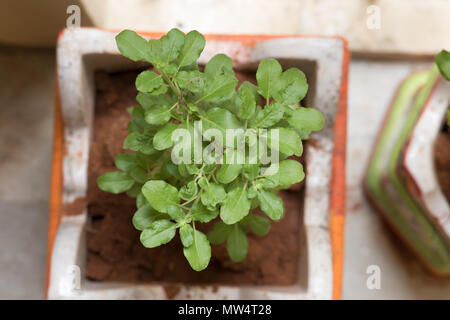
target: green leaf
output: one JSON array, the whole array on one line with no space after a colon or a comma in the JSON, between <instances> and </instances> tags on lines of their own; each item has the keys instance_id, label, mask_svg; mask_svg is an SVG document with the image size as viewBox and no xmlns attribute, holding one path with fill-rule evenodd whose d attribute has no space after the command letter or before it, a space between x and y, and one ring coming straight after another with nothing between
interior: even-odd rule
<instances>
[{"instance_id":1,"label":"green leaf","mask_svg":"<svg viewBox=\"0 0 450 320\"><path fill-rule=\"evenodd\" d=\"M172 221L165 219L154 221L150 227L142 231L140 236L140 240L143 245L147 248L153 248L167 243L171 241L175 235L176 231L176 227L175 223L171 222Z\"/></svg>"},{"instance_id":2,"label":"green leaf","mask_svg":"<svg viewBox=\"0 0 450 320\"><path fill-rule=\"evenodd\" d=\"M150 58L149 61L154 65L159 65L165 61L163 61L162 52L162 44L161 39L150 39L148 42L148 49Z\"/></svg>"},{"instance_id":3,"label":"green leaf","mask_svg":"<svg viewBox=\"0 0 450 320\"><path fill-rule=\"evenodd\" d=\"M227 250L232 261L236 262L240 262L244 260L247 254L248 248L248 243L246 235L244 231L240 228L238 224L235 224L232 229L228 236L227 243Z\"/></svg>"},{"instance_id":4,"label":"green leaf","mask_svg":"<svg viewBox=\"0 0 450 320\"><path fill-rule=\"evenodd\" d=\"M194 229L193 240L192 244L188 247L183 249L183 252L190 265L195 271L199 271L203 270L208 266L211 256L211 249L210 244L206 236L201 232Z\"/></svg>"},{"instance_id":5,"label":"green leaf","mask_svg":"<svg viewBox=\"0 0 450 320\"><path fill-rule=\"evenodd\" d=\"M151 135L147 134L142 134L137 132L133 132L128 135L124 141L123 148L125 149L129 149L135 151L139 151L146 154L151 154L155 153L156 150L153 148L152 139Z\"/></svg>"},{"instance_id":6,"label":"green leaf","mask_svg":"<svg viewBox=\"0 0 450 320\"><path fill-rule=\"evenodd\" d=\"M308 90L308 86L305 74L297 68L290 68L284 72L281 76L281 89L273 95L276 101L290 105L294 105L304 98Z\"/></svg>"},{"instance_id":7,"label":"green leaf","mask_svg":"<svg viewBox=\"0 0 450 320\"><path fill-rule=\"evenodd\" d=\"M137 77L135 83L137 89L141 92L148 93L153 93L155 90L155 94L161 94L166 92L167 88L164 84L163 78L154 72L150 71L142 71ZM162 91L161 92L160 87L164 87Z\"/></svg>"},{"instance_id":8,"label":"green leaf","mask_svg":"<svg viewBox=\"0 0 450 320\"><path fill-rule=\"evenodd\" d=\"M167 219L170 217L166 214L158 212L151 207L148 203L146 203L137 210L132 219L133 226L138 230L142 231L143 230L149 228L156 220Z\"/></svg>"},{"instance_id":9,"label":"green leaf","mask_svg":"<svg viewBox=\"0 0 450 320\"><path fill-rule=\"evenodd\" d=\"M237 85L238 81L234 75L230 74L222 74L224 75L219 75L212 79L210 79L206 82L202 98L200 99L210 102L220 102L228 99L234 94L236 85Z\"/></svg>"},{"instance_id":10,"label":"green leaf","mask_svg":"<svg viewBox=\"0 0 450 320\"><path fill-rule=\"evenodd\" d=\"M152 180L145 183L142 189L142 192L147 200L153 208L160 212L167 213L169 206L179 204L180 199L178 195L178 190L173 186L161 180Z\"/></svg>"},{"instance_id":11,"label":"green leaf","mask_svg":"<svg viewBox=\"0 0 450 320\"><path fill-rule=\"evenodd\" d=\"M224 138L226 135L226 129L237 129L242 127L241 123L236 116L229 111L218 107L216 107L209 110L202 119L202 123L203 131L210 129L217 129L221 131Z\"/></svg>"},{"instance_id":12,"label":"green leaf","mask_svg":"<svg viewBox=\"0 0 450 320\"><path fill-rule=\"evenodd\" d=\"M199 168L194 164L186 164L186 168L188 173L192 175L193 174L197 174L199 172Z\"/></svg>"},{"instance_id":13,"label":"green leaf","mask_svg":"<svg viewBox=\"0 0 450 320\"><path fill-rule=\"evenodd\" d=\"M155 125L161 125L166 123L170 120L171 116L170 110L171 112L171 110L170 106L157 106L155 107L150 109L145 112L145 119L147 123Z\"/></svg>"},{"instance_id":14,"label":"green leaf","mask_svg":"<svg viewBox=\"0 0 450 320\"><path fill-rule=\"evenodd\" d=\"M247 192L245 186L240 186L235 188L228 193L226 198L223 203L220 210L220 216L223 222L227 224L233 224L239 221L247 215L250 209L250 202L247 197Z\"/></svg>"},{"instance_id":15,"label":"green leaf","mask_svg":"<svg viewBox=\"0 0 450 320\"><path fill-rule=\"evenodd\" d=\"M137 102L141 105L144 110L146 111L150 109L154 106L158 106L171 104L170 103L170 101L166 95L154 95L147 93L139 92L136 97Z\"/></svg>"},{"instance_id":16,"label":"green leaf","mask_svg":"<svg viewBox=\"0 0 450 320\"><path fill-rule=\"evenodd\" d=\"M167 65L171 61L175 60L178 56L181 49L184 43L184 39L185 37L183 32L176 28L173 28L164 36L160 39L161 43L161 58Z\"/></svg>"},{"instance_id":17,"label":"green leaf","mask_svg":"<svg viewBox=\"0 0 450 320\"><path fill-rule=\"evenodd\" d=\"M135 32L130 30L124 30L115 37L118 48L122 55L134 61L145 60L149 60L149 50L147 41Z\"/></svg>"},{"instance_id":18,"label":"green leaf","mask_svg":"<svg viewBox=\"0 0 450 320\"><path fill-rule=\"evenodd\" d=\"M177 74L176 79L178 85L181 89L185 89L186 88L192 92L199 92L203 89L204 83L203 74L197 70L193 70L195 71L181 71Z\"/></svg>"},{"instance_id":19,"label":"green leaf","mask_svg":"<svg viewBox=\"0 0 450 320\"><path fill-rule=\"evenodd\" d=\"M155 162L158 161L162 154L162 153L156 150L155 149L153 153L148 155L141 152L136 152L136 156L137 162L139 166L146 170L152 169L155 165Z\"/></svg>"},{"instance_id":20,"label":"green leaf","mask_svg":"<svg viewBox=\"0 0 450 320\"><path fill-rule=\"evenodd\" d=\"M223 186L218 184L212 183L208 183L210 184L206 185L202 192L201 198L201 202L206 206L213 206L213 207L222 202L226 197L226 192Z\"/></svg>"},{"instance_id":21,"label":"green leaf","mask_svg":"<svg viewBox=\"0 0 450 320\"><path fill-rule=\"evenodd\" d=\"M254 99L256 103L256 105L259 105L260 99L260 95L259 95L257 90L257 86L248 81L245 81L240 85L239 90L245 89L243 88L250 90L252 93L254 97Z\"/></svg>"},{"instance_id":22,"label":"green leaf","mask_svg":"<svg viewBox=\"0 0 450 320\"><path fill-rule=\"evenodd\" d=\"M260 206L259 200L256 197L252 199L251 200L251 210L253 210Z\"/></svg>"},{"instance_id":23,"label":"green leaf","mask_svg":"<svg viewBox=\"0 0 450 320\"><path fill-rule=\"evenodd\" d=\"M200 202L197 202L192 206L191 211L193 215L194 220L206 223L214 219L218 216L218 210L216 209L210 210L206 207Z\"/></svg>"},{"instance_id":24,"label":"green leaf","mask_svg":"<svg viewBox=\"0 0 450 320\"><path fill-rule=\"evenodd\" d=\"M141 191L142 186L143 185L138 183L137 185L136 182L133 186L133 187L126 191L127 196L131 197L136 198Z\"/></svg>"},{"instance_id":25,"label":"green leaf","mask_svg":"<svg viewBox=\"0 0 450 320\"><path fill-rule=\"evenodd\" d=\"M118 171L113 172L109 172L97 178L97 183L99 188L104 191L110 192L116 194L129 190L135 183L133 179L128 174Z\"/></svg>"},{"instance_id":26,"label":"green leaf","mask_svg":"<svg viewBox=\"0 0 450 320\"><path fill-rule=\"evenodd\" d=\"M175 205L170 205L168 208L167 212L171 219L178 221L185 217L185 215L183 211L179 206Z\"/></svg>"},{"instance_id":27,"label":"green leaf","mask_svg":"<svg viewBox=\"0 0 450 320\"><path fill-rule=\"evenodd\" d=\"M450 81L450 52L446 51L447 50L442 50L440 53L435 56L435 61L438 67L440 72L444 78L448 81Z\"/></svg>"},{"instance_id":28,"label":"green leaf","mask_svg":"<svg viewBox=\"0 0 450 320\"><path fill-rule=\"evenodd\" d=\"M317 131L322 129L324 124L324 118L322 114L317 109L300 107L293 110L291 114L287 119L289 124L294 128L300 130L304 130Z\"/></svg>"},{"instance_id":29,"label":"green leaf","mask_svg":"<svg viewBox=\"0 0 450 320\"><path fill-rule=\"evenodd\" d=\"M232 58L230 58L224 54L217 54L206 64L204 72L206 76L210 79L213 79L218 76L227 74L234 75L233 67L233 63L231 59Z\"/></svg>"},{"instance_id":30,"label":"green leaf","mask_svg":"<svg viewBox=\"0 0 450 320\"><path fill-rule=\"evenodd\" d=\"M167 161L164 165L165 169L169 174L178 180L184 180L184 178L180 175L178 170L178 166L171 162L172 161Z\"/></svg>"},{"instance_id":31,"label":"green leaf","mask_svg":"<svg viewBox=\"0 0 450 320\"><path fill-rule=\"evenodd\" d=\"M197 195L198 191L198 187L195 181L190 181L188 184L180 188L179 195L182 199L188 201L192 199Z\"/></svg>"},{"instance_id":32,"label":"green leaf","mask_svg":"<svg viewBox=\"0 0 450 320\"><path fill-rule=\"evenodd\" d=\"M117 168L124 171L128 172L138 166L136 154L132 153L127 153L123 154L120 154L116 156L114 161Z\"/></svg>"},{"instance_id":33,"label":"green leaf","mask_svg":"<svg viewBox=\"0 0 450 320\"><path fill-rule=\"evenodd\" d=\"M278 196L272 192L264 190L258 190L258 199L260 202L261 210L267 214L272 220L277 221L283 217L284 213L284 205L282 199Z\"/></svg>"},{"instance_id":34,"label":"green leaf","mask_svg":"<svg viewBox=\"0 0 450 320\"><path fill-rule=\"evenodd\" d=\"M267 141L267 146L272 149L272 143L274 144L276 149L287 156L295 155L297 156L301 156L303 149L301 140L297 133L293 129L287 128L275 128L270 130L270 134L268 134ZM278 130L278 139L276 138L273 130Z\"/></svg>"},{"instance_id":35,"label":"green leaf","mask_svg":"<svg viewBox=\"0 0 450 320\"><path fill-rule=\"evenodd\" d=\"M273 59L263 59L259 64L256 74L256 77L258 85L258 92L267 99L273 96L274 93L278 92L281 86L281 76L282 70L281 66L277 60Z\"/></svg>"},{"instance_id":36,"label":"green leaf","mask_svg":"<svg viewBox=\"0 0 450 320\"><path fill-rule=\"evenodd\" d=\"M140 147L140 142L139 138L141 137L141 134L137 132L132 132L126 137L123 144L123 148L125 149L129 149L134 151L138 151Z\"/></svg>"},{"instance_id":37,"label":"green leaf","mask_svg":"<svg viewBox=\"0 0 450 320\"><path fill-rule=\"evenodd\" d=\"M270 176L270 175L266 177L268 178L258 179L256 183L261 187L265 189L272 189L276 187L277 187L278 184L276 179L275 176ZM271 171L270 169L269 171ZM267 175L267 172L266 173ZM272 172L271 173L272 175Z\"/></svg>"},{"instance_id":38,"label":"green leaf","mask_svg":"<svg viewBox=\"0 0 450 320\"><path fill-rule=\"evenodd\" d=\"M213 172L213 170L214 172L217 166L217 165L214 161L214 163L206 165L203 169L203 171L205 174L209 174Z\"/></svg>"},{"instance_id":39,"label":"green leaf","mask_svg":"<svg viewBox=\"0 0 450 320\"><path fill-rule=\"evenodd\" d=\"M306 140L308 139L310 134L311 134L311 131L309 130L301 130L295 129L295 130L301 139L302 140Z\"/></svg>"},{"instance_id":40,"label":"green leaf","mask_svg":"<svg viewBox=\"0 0 450 320\"><path fill-rule=\"evenodd\" d=\"M128 110L132 117L132 119L129 123L128 126L128 130L131 132L136 132L143 133L148 126L149 125L145 122L144 115L144 109L140 106L136 106L134 107L133 107Z\"/></svg>"},{"instance_id":41,"label":"green leaf","mask_svg":"<svg viewBox=\"0 0 450 320\"><path fill-rule=\"evenodd\" d=\"M288 186L303 181L305 177L305 172L304 174L303 166L300 162L293 160L288 159L280 162L280 167L278 177L279 175L279 184L282 186Z\"/></svg>"},{"instance_id":42,"label":"green leaf","mask_svg":"<svg viewBox=\"0 0 450 320\"><path fill-rule=\"evenodd\" d=\"M164 150L169 148L173 146L174 143L172 139L172 133L179 127L175 124L171 123L167 123L165 126L160 129L159 130L155 135L153 139L153 145L156 150Z\"/></svg>"},{"instance_id":43,"label":"green leaf","mask_svg":"<svg viewBox=\"0 0 450 320\"><path fill-rule=\"evenodd\" d=\"M198 180L198 184L202 189L206 189L209 183L207 178L203 176L204 177L202 177Z\"/></svg>"},{"instance_id":44,"label":"green leaf","mask_svg":"<svg viewBox=\"0 0 450 320\"><path fill-rule=\"evenodd\" d=\"M305 175L302 164L300 162L290 159L280 161L278 171L274 175L266 176L271 180L278 186L279 185L283 187L287 187L293 184L301 181L304 179Z\"/></svg>"},{"instance_id":45,"label":"green leaf","mask_svg":"<svg viewBox=\"0 0 450 320\"><path fill-rule=\"evenodd\" d=\"M178 68L176 64L174 63L169 63L169 64L161 66L160 70L161 68L162 73L169 75L174 75L178 72Z\"/></svg>"},{"instance_id":46,"label":"green leaf","mask_svg":"<svg viewBox=\"0 0 450 320\"><path fill-rule=\"evenodd\" d=\"M257 195L257 187L256 189L255 185L253 185L248 189L248 193L247 195L249 199L254 199Z\"/></svg>"},{"instance_id":47,"label":"green leaf","mask_svg":"<svg viewBox=\"0 0 450 320\"><path fill-rule=\"evenodd\" d=\"M244 175L247 179L252 180L256 178L259 174L260 170L260 168L258 164L248 164L246 161L246 163L244 166Z\"/></svg>"},{"instance_id":48,"label":"green leaf","mask_svg":"<svg viewBox=\"0 0 450 320\"><path fill-rule=\"evenodd\" d=\"M222 243L226 241L230 232L231 232L232 226L226 224L221 221L217 221L214 225L213 229L212 231L208 233L208 238L211 243L215 245L221 244Z\"/></svg>"},{"instance_id":49,"label":"green leaf","mask_svg":"<svg viewBox=\"0 0 450 320\"><path fill-rule=\"evenodd\" d=\"M217 171L216 176L217 180L221 183L226 184L230 183L238 177L242 170L242 164L222 164L219 170Z\"/></svg>"},{"instance_id":50,"label":"green leaf","mask_svg":"<svg viewBox=\"0 0 450 320\"><path fill-rule=\"evenodd\" d=\"M245 217L245 222L250 228L253 233L259 236L263 236L267 234L270 230L271 224L269 220L261 216L252 214L250 214Z\"/></svg>"},{"instance_id":51,"label":"green leaf","mask_svg":"<svg viewBox=\"0 0 450 320\"><path fill-rule=\"evenodd\" d=\"M145 197L142 192L142 190L141 191L136 198L136 207L139 209L145 205L149 203L148 202L145 198ZM142 187L140 188L142 189Z\"/></svg>"},{"instance_id":52,"label":"green leaf","mask_svg":"<svg viewBox=\"0 0 450 320\"><path fill-rule=\"evenodd\" d=\"M146 182L149 178L146 172L143 168L139 167L136 167L129 172L130 176L137 182L142 184Z\"/></svg>"},{"instance_id":53,"label":"green leaf","mask_svg":"<svg viewBox=\"0 0 450 320\"><path fill-rule=\"evenodd\" d=\"M193 241L193 237L194 231L190 224L186 224L182 226L181 226L179 230L180 232L180 238L184 247L188 247L192 245Z\"/></svg>"},{"instance_id":54,"label":"green leaf","mask_svg":"<svg viewBox=\"0 0 450 320\"><path fill-rule=\"evenodd\" d=\"M188 171L187 172L186 164L182 163L181 162L178 166L178 168L179 174L183 177L188 177L190 175Z\"/></svg>"},{"instance_id":55,"label":"green leaf","mask_svg":"<svg viewBox=\"0 0 450 320\"><path fill-rule=\"evenodd\" d=\"M284 111L281 105L277 103L271 103L269 106L263 109L259 107L256 108L256 113L252 118L249 123L250 127L257 128L267 128L272 126L282 119Z\"/></svg>"},{"instance_id":56,"label":"green leaf","mask_svg":"<svg viewBox=\"0 0 450 320\"><path fill-rule=\"evenodd\" d=\"M184 66L179 69L181 71L199 71L199 67L196 61L190 64L191 65Z\"/></svg>"},{"instance_id":57,"label":"green leaf","mask_svg":"<svg viewBox=\"0 0 450 320\"><path fill-rule=\"evenodd\" d=\"M196 62L204 48L205 44L205 38L199 32L194 30L185 35L185 39L178 58L178 64L180 67L187 66L195 62Z\"/></svg>"},{"instance_id":58,"label":"green leaf","mask_svg":"<svg viewBox=\"0 0 450 320\"><path fill-rule=\"evenodd\" d=\"M238 107L237 114L241 119L250 119L253 114L254 114L256 107L256 103L254 95L251 90L247 87L242 85L239 89L238 93L239 101Z\"/></svg>"}]
</instances>

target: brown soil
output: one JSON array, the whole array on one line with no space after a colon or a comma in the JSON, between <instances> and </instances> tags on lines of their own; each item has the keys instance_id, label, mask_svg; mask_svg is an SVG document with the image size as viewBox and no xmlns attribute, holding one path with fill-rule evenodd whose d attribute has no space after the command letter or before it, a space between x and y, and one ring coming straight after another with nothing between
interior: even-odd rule
<instances>
[{"instance_id":1,"label":"brown soil","mask_svg":"<svg viewBox=\"0 0 450 320\"><path fill-rule=\"evenodd\" d=\"M443 131L439 134L434 147L435 158L435 162L438 180L445 196L450 204L450 129L446 126Z\"/></svg>"},{"instance_id":2,"label":"brown soil","mask_svg":"<svg viewBox=\"0 0 450 320\"><path fill-rule=\"evenodd\" d=\"M86 274L89 279L103 281L156 282L200 284L278 285L290 285L296 283L299 270L299 259L300 243L305 242L300 225L302 220L303 198L303 190L297 184L296 189L279 193L285 202L285 216L279 223L272 223L272 227L268 235L261 237L248 233L249 247L246 260L240 263L233 263L229 258L224 245L212 246L212 257L208 268L201 272L196 272L191 269L182 252L182 247L178 236L168 244L154 249L145 249L139 241L139 232L133 228L131 221L136 208L134 199L123 194L115 195L99 190L96 184L96 178L106 172L115 170L113 158L122 151L122 144L127 132L127 125L129 118L126 108L135 104L136 91L134 84L137 71L110 74L96 73L96 82L97 86L94 133L90 151L87 201L90 220L87 237L88 252ZM248 74L239 74L238 77L248 79Z\"/></svg>"},{"instance_id":3,"label":"brown soil","mask_svg":"<svg viewBox=\"0 0 450 320\"><path fill-rule=\"evenodd\" d=\"M86 207L86 201L84 197L80 197L82 198L77 198L71 202L65 204L62 209L62 215L67 216L82 214Z\"/></svg>"}]
</instances>

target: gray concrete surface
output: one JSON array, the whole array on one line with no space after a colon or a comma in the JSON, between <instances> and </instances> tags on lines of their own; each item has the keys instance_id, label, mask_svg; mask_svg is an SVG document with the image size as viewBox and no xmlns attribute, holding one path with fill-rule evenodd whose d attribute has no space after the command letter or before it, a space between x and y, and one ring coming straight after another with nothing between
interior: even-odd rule
<instances>
[{"instance_id":1,"label":"gray concrete surface","mask_svg":"<svg viewBox=\"0 0 450 320\"><path fill-rule=\"evenodd\" d=\"M45 280L49 184L51 160L51 149L54 70L55 56L52 50L23 49L0 46L0 299L43 299ZM412 71L419 70L427 66L429 62L425 61L408 62L402 61L387 61L353 60L350 69L348 120L348 157L347 170L348 196L343 295L344 299L415 298L450 298L450 285L426 275L411 255L400 246L381 220L364 199L361 192L360 181L374 135L399 81ZM368 276L366 272L368 265L378 265L381 269L381 290L369 290L365 284Z\"/></svg>"},{"instance_id":2,"label":"gray concrete surface","mask_svg":"<svg viewBox=\"0 0 450 320\"><path fill-rule=\"evenodd\" d=\"M54 69L55 57L53 50L28 49L0 46L0 248L0 299L43 299L45 284L49 183L51 161Z\"/></svg>"}]
</instances>

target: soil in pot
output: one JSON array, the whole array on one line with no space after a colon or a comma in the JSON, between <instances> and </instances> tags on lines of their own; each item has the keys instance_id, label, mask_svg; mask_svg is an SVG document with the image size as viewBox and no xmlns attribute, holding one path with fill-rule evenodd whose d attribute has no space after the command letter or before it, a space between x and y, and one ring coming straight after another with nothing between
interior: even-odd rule
<instances>
[{"instance_id":1,"label":"soil in pot","mask_svg":"<svg viewBox=\"0 0 450 320\"><path fill-rule=\"evenodd\" d=\"M249 246L247 258L241 264L230 261L225 245L212 246L212 258L207 269L198 273L191 269L182 252L182 246L178 236L168 244L154 249L145 249L139 241L139 231L135 230L131 222L136 208L134 198L129 198L125 194L115 195L99 190L96 183L97 177L109 171L116 170L114 166L114 157L119 153L124 152L122 148L123 141L128 133L127 126L130 117L126 109L136 103L135 97L137 93L134 84L138 71L113 73L97 72L95 79L97 87L94 126L94 136L91 143L88 179L88 212L90 219L87 235L87 244L88 250L86 272L87 279L101 281L156 282L194 284L255 285L292 285L298 282L301 243L305 243L302 226L303 196L303 187L299 184L286 191L279 192L285 203L285 217L279 222L273 223L268 235L261 237L248 233ZM254 73L236 72L240 81L249 80L254 81Z\"/></svg>"},{"instance_id":2,"label":"soil in pot","mask_svg":"<svg viewBox=\"0 0 450 320\"><path fill-rule=\"evenodd\" d=\"M448 202L450 203L450 128L446 124L439 134L435 142L434 150L436 171L439 183L443 192L446 197Z\"/></svg>"}]
</instances>

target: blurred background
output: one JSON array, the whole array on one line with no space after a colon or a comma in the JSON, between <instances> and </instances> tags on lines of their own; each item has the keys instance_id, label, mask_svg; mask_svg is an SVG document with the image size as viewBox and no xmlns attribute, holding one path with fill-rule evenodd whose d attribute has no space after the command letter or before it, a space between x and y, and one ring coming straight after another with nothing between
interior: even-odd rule
<instances>
[{"instance_id":1,"label":"blurred background","mask_svg":"<svg viewBox=\"0 0 450 320\"><path fill-rule=\"evenodd\" d=\"M399 82L412 71L424 69L432 63L433 56L443 48L450 49L450 1L446 0L161 0L91 0L87 1L47 0L1 0L0 8L0 299L43 299L45 284L49 186L51 160L55 58L55 46L58 33L63 27L78 25L114 29L129 29L165 32L175 26L184 31L195 29L203 33L244 34L302 34L339 35L347 38L352 55L349 78L348 105L347 180L347 200L343 299L406 298L439 298L450 299L450 284L428 276L391 234L378 215L373 212L362 195L360 183L370 149L385 111ZM381 289L370 290L366 284L370 264L381 268Z\"/></svg>"}]
</instances>

